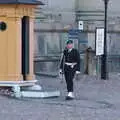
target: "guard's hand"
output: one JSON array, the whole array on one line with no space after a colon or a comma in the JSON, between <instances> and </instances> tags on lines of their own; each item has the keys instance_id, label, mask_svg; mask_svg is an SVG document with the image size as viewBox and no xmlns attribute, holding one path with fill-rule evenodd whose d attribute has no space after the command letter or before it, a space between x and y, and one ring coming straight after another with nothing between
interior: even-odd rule
<instances>
[{"instance_id":1,"label":"guard's hand","mask_svg":"<svg viewBox=\"0 0 120 120\"><path fill-rule=\"evenodd\" d=\"M60 68L59 73L60 83L63 83L63 78L64 80L63 76L64 78L63 73L63 72Z\"/></svg>"},{"instance_id":2,"label":"guard's hand","mask_svg":"<svg viewBox=\"0 0 120 120\"><path fill-rule=\"evenodd\" d=\"M76 71L76 74L80 74L80 71Z\"/></svg>"},{"instance_id":3,"label":"guard's hand","mask_svg":"<svg viewBox=\"0 0 120 120\"><path fill-rule=\"evenodd\" d=\"M59 71L59 74L63 74L63 72L61 68Z\"/></svg>"}]
</instances>

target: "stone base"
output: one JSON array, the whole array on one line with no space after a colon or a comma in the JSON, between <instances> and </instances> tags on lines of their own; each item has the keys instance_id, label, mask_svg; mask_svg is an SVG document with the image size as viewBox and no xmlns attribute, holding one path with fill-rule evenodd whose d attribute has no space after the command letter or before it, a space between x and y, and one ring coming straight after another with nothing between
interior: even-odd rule
<instances>
[{"instance_id":1,"label":"stone base","mask_svg":"<svg viewBox=\"0 0 120 120\"><path fill-rule=\"evenodd\" d=\"M46 98L59 97L60 95L60 91L22 91L21 93L21 97L34 98Z\"/></svg>"},{"instance_id":2,"label":"stone base","mask_svg":"<svg viewBox=\"0 0 120 120\"><path fill-rule=\"evenodd\" d=\"M42 90L42 87L40 85L36 85L36 84L32 86L23 87L22 89L23 91L26 90L24 91L29 90L35 91L38 90L38 91Z\"/></svg>"},{"instance_id":3,"label":"stone base","mask_svg":"<svg viewBox=\"0 0 120 120\"><path fill-rule=\"evenodd\" d=\"M0 81L0 86L8 87L12 87L17 85L20 86L31 86L36 85L34 84L38 81L36 80L31 80L27 81Z\"/></svg>"},{"instance_id":4,"label":"stone base","mask_svg":"<svg viewBox=\"0 0 120 120\"><path fill-rule=\"evenodd\" d=\"M41 91L42 89L43 88L39 85L34 84L38 81L36 80L31 80L29 81L0 81L0 87L12 87L11 96L14 97L19 98L23 97L36 98L46 98L55 97L59 97L60 95L60 91L55 91L57 90L53 91L50 90L46 91Z\"/></svg>"}]
</instances>

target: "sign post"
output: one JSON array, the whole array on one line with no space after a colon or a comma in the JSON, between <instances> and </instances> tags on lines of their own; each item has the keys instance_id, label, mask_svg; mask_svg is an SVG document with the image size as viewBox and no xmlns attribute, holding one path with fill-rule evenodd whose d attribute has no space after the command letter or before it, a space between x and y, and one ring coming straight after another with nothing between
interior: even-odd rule
<instances>
[{"instance_id":1,"label":"sign post","mask_svg":"<svg viewBox=\"0 0 120 120\"><path fill-rule=\"evenodd\" d=\"M97 63L97 74L99 79L99 73L101 73L100 65L101 61L100 63L101 55L105 54L104 53L104 28L96 28L96 49Z\"/></svg>"}]
</instances>

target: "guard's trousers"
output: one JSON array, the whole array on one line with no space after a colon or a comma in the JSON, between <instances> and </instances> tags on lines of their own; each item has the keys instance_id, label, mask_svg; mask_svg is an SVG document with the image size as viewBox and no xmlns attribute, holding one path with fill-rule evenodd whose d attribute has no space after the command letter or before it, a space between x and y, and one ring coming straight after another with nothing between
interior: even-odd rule
<instances>
[{"instance_id":1,"label":"guard's trousers","mask_svg":"<svg viewBox=\"0 0 120 120\"><path fill-rule=\"evenodd\" d=\"M67 86L67 91L69 92L73 92L73 81L76 70L76 65L72 68L71 66L65 65L64 68L64 74Z\"/></svg>"}]
</instances>

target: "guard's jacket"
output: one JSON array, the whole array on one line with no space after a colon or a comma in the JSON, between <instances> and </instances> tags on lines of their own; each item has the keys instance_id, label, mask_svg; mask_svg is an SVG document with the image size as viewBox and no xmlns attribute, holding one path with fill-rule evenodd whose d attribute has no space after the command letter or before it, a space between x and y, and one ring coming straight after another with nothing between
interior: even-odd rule
<instances>
[{"instance_id":1,"label":"guard's jacket","mask_svg":"<svg viewBox=\"0 0 120 120\"><path fill-rule=\"evenodd\" d=\"M74 48L73 47L71 51L70 51L67 49L64 50L63 54L60 65L60 69L63 71L64 71L64 67L67 62L68 64L71 63L76 63L75 66L76 64L76 71L80 71L80 56L78 50ZM74 68L74 64L73 65Z\"/></svg>"}]
</instances>

